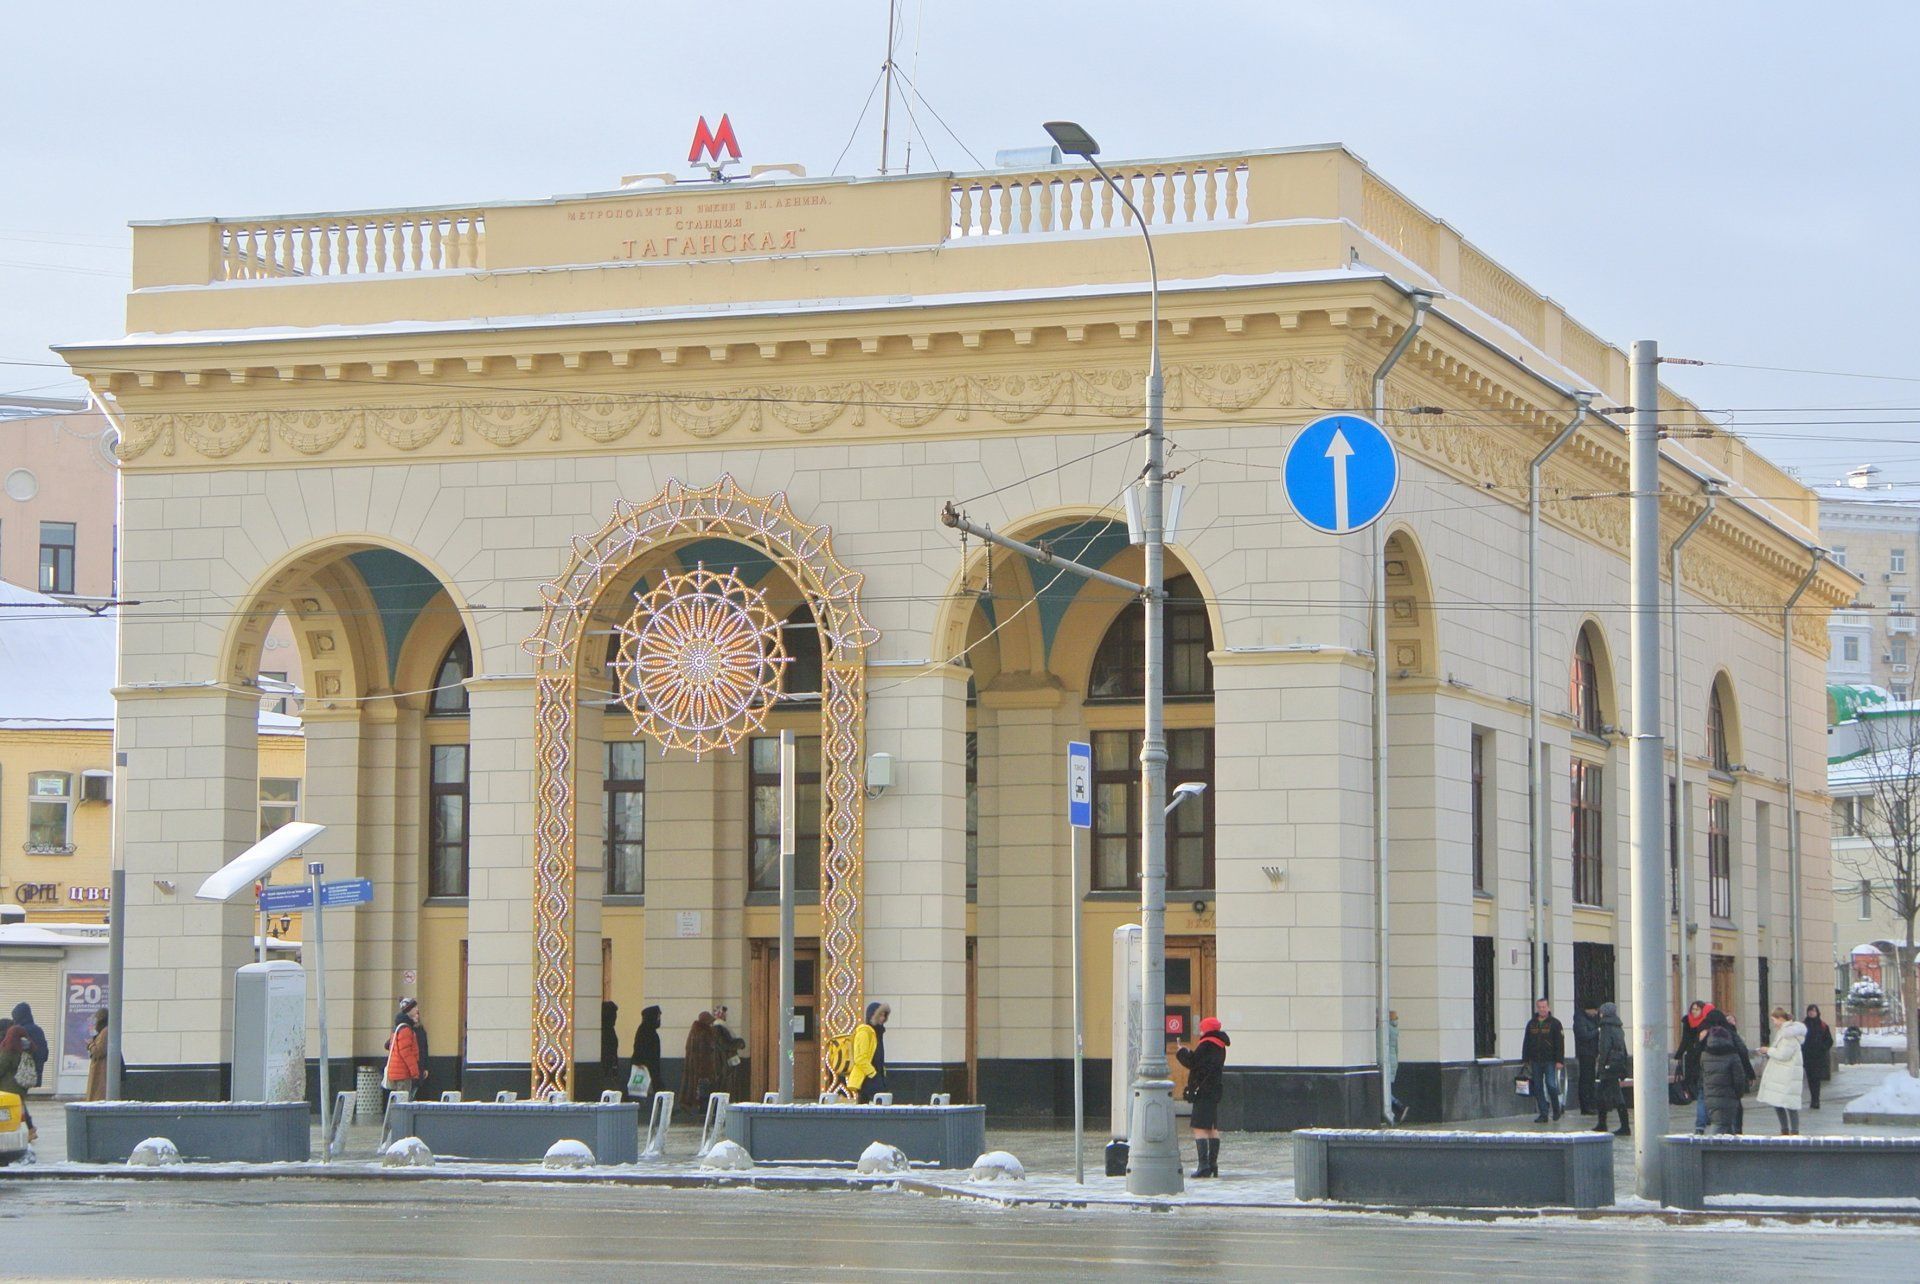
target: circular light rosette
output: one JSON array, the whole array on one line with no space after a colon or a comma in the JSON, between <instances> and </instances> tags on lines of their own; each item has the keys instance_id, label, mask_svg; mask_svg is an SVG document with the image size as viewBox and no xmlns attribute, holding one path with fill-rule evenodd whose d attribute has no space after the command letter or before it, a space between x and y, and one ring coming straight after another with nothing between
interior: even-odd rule
<instances>
[{"instance_id":1,"label":"circular light rosette","mask_svg":"<svg viewBox=\"0 0 1920 1284\"><path fill-rule=\"evenodd\" d=\"M748 587L735 573L713 573L700 566L692 571L664 577L654 588L639 596L628 620L616 628L619 644L613 668L621 703L633 714L639 731L667 749L685 749L698 759L708 752L734 749L746 737L759 730L781 692L787 663L779 620L765 607L765 593Z\"/></svg>"}]
</instances>

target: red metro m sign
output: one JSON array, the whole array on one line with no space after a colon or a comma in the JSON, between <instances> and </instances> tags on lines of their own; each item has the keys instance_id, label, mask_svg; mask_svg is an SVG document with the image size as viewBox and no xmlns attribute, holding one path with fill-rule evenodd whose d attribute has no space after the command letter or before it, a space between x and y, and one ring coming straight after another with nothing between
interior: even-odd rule
<instances>
[{"instance_id":1,"label":"red metro m sign","mask_svg":"<svg viewBox=\"0 0 1920 1284\"><path fill-rule=\"evenodd\" d=\"M717 129L711 131L705 116L700 117L693 137L688 164L700 164L703 153L714 163L726 163L721 160L721 150L725 149L728 159L738 162L742 156L729 116L723 113Z\"/></svg>"}]
</instances>

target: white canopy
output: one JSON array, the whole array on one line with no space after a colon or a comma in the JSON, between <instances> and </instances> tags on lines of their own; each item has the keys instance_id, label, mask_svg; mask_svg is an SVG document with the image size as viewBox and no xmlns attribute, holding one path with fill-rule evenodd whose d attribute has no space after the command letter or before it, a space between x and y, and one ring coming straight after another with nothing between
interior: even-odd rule
<instances>
[{"instance_id":1,"label":"white canopy","mask_svg":"<svg viewBox=\"0 0 1920 1284\"><path fill-rule=\"evenodd\" d=\"M228 901L264 877L277 865L295 854L310 841L324 831L325 826L309 822L292 821L281 826L208 878L196 892L196 898L214 901Z\"/></svg>"}]
</instances>

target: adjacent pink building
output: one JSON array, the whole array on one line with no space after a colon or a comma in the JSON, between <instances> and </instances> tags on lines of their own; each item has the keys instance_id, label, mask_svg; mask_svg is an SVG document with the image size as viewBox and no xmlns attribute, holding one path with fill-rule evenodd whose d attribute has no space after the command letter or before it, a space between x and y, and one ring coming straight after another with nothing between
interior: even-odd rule
<instances>
[{"instance_id":1,"label":"adjacent pink building","mask_svg":"<svg viewBox=\"0 0 1920 1284\"><path fill-rule=\"evenodd\" d=\"M115 594L116 470L110 425L82 399L13 397L0 399L0 580L53 596L108 600Z\"/></svg>"}]
</instances>

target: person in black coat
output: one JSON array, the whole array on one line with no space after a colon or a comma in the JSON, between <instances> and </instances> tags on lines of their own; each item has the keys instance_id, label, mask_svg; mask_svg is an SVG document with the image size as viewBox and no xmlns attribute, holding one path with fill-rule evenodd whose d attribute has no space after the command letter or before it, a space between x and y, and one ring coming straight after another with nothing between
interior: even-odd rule
<instances>
[{"instance_id":1,"label":"person in black coat","mask_svg":"<svg viewBox=\"0 0 1920 1284\"><path fill-rule=\"evenodd\" d=\"M1624 1085L1632 1072L1632 1063L1617 1006L1609 1001L1599 1008L1596 1022L1595 1085L1593 1099L1597 1116L1596 1131L1606 1132L1608 1111L1617 1110L1621 1121L1615 1135L1630 1136L1629 1097Z\"/></svg>"},{"instance_id":2,"label":"person in black coat","mask_svg":"<svg viewBox=\"0 0 1920 1284\"><path fill-rule=\"evenodd\" d=\"M645 1066L649 1074L650 1091L658 1091L662 1084L660 1027L662 1020L662 1008L657 1005L650 1005L643 1009L632 1047L631 1066Z\"/></svg>"},{"instance_id":3,"label":"person in black coat","mask_svg":"<svg viewBox=\"0 0 1920 1284\"><path fill-rule=\"evenodd\" d=\"M1197 1152L1197 1165L1192 1174L1195 1178L1217 1177L1221 1135L1217 1125L1218 1105L1223 1092L1223 1073L1230 1040L1217 1017L1206 1017L1200 1023L1200 1036L1193 1048L1176 1047L1176 1060L1190 1071L1184 1096L1192 1105L1191 1125Z\"/></svg>"},{"instance_id":4,"label":"person in black coat","mask_svg":"<svg viewBox=\"0 0 1920 1284\"><path fill-rule=\"evenodd\" d=\"M613 1000L602 1000L602 1032L600 1054L600 1066L603 1089L619 1087L618 1066L619 1059L617 1026L618 1006Z\"/></svg>"},{"instance_id":5,"label":"person in black coat","mask_svg":"<svg viewBox=\"0 0 1920 1284\"><path fill-rule=\"evenodd\" d=\"M1804 1021L1807 1031L1802 1048L1805 1077L1809 1092L1811 1109L1819 1109L1820 1087L1830 1076L1832 1054L1835 1042L1831 1027L1822 1020L1818 1005L1807 1005Z\"/></svg>"},{"instance_id":6,"label":"person in black coat","mask_svg":"<svg viewBox=\"0 0 1920 1284\"><path fill-rule=\"evenodd\" d=\"M1582 1112L1591 1115L1596 1113L1596 1072L1599 1044L1598 1008L1590 1001L1574 1014L1573 1031L1577 1068L1578 1103Z\"/></svg>"},{"instance_id":7,"label":"person in black coat","mask_svg":"<svg viewBox=\"0 0 1920 1284\"><path fill-rule=\"evenodd\" d=\"M1563 1109L1559 1088L1559 1076L1564 1075L1565 1041L1562 1023L1552 1015L1548 1001L1543 998L1536 1001L1535 1014L1524 1029L1520 1058L1525 1066L1538 1112L1535 1122L1542 1123L1560 1119Z\"/></svg>"},{"instance_id":8,"label":"person in black coat","mask_svg":"<svg viewBox=\"0 0 1920 1284\"><path fill-rule=\"evenodd\" d=\"M1740 1042L1731 1025L1724 1021L1705 1026L1699 1058L1700 1098L1706 1109L1711 1133L1717 1134L1738 1133L1741 1101L1752 1082L1750 1060L1742 1054Z\"/></svg>"}]
</instances>

